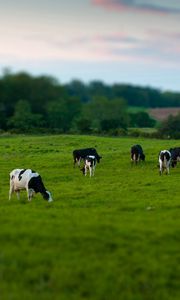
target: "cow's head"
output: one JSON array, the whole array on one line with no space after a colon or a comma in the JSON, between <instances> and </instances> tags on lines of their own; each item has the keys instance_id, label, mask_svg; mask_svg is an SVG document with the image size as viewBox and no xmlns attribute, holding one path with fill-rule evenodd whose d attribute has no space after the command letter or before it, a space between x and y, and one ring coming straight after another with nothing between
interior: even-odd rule
<instances>
[{"instance_id":1,"label":"cow's head","mask_svg":"<svg viewBox=\"0 0 180 300\"><path fill-rule=\"evenodd\" d=\"M176 167L177 163L177 160L172 160L171 165L173 168Z\"/></svg>"},{"instance_id":2,"label":"cow's head","mask_svg":"<svg viewBox=\"0 0 180 300\"><path fill-rule=\"evenodd\" d=\"M96 157L98 164L100 161L101 158L102 160L102 156L97 155L99 156Z\"/></svg>"},{"instance_id":3,"label":"cow's head","mask_svg":"<svg viewBox=\"0 0 180 300\"><path fill-rule=\"evenodd\" d=\"M48 191L44 191L46 192L42 194L43 198L49 202L52 202L53 200L50 192Z\"/></svg>"},{"instance_id":4,"label":"cow's head","mask_svg":"<svg viewBox=\"0 0 180 300\"><path fill-rule=\"evenodd\" d=\"M140 159L141 157L141 160L145 161L145 156L142 152Z\"/></svg>"},{"instance_id":5,"label":"cow's head","mask_svg":"<svg viewBox=\"0 0 180 300\"><path fill-rule=\"evenodd\" d=\"M84 167L80 169L82 172L84 176L85 174L85 166L82 166Z\"/></svg>"}]
</instances>

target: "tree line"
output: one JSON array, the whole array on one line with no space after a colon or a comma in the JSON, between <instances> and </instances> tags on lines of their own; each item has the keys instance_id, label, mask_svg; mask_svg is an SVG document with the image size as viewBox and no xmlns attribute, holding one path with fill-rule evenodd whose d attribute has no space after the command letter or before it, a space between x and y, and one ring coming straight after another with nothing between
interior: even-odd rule
<instances>
[{"instance_id":1,"label":"tree line","mask_svg":"<svg viewBox=\"0 0 180 300\"><path fill-rule=\"evenodd\" d=\"M78 132L82 133L99 132L110 132L116 130L127 130L128 127L151 127L155 126L155 121L151 119L147 112L143 111L132 113L128 112L128 107L132 106L148 108L163 107L180 107L180 93L164 92L148 87L143 87L120 84L107 85L100 81L92 81L88 85L78 80L74 80L67 84L60 84L54 77L48 76L41 76L35 77L25 72L21 72L13 74L7 69L0 78L0 129L19 132L30 132L38 130L46 132Z\"/></svg>"}]
</instances>

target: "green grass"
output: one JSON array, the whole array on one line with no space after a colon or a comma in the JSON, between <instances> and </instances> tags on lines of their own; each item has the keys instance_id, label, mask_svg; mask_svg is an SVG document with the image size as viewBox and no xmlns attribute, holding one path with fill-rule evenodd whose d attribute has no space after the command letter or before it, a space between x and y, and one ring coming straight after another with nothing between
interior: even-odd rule
<instances>
[{"instance_id":1,"label":"green grass","mask_svg":"<svg viewBox=\"0 0 180 300\"><path fill-rule=\"evenodd\" d=\"M111 138L80 136L65 136L43 136L38 137L24 136L0 137L0 293L0 300L40 299L75 300L91 299L96 300L167 300L175 300L180 298L179 283L180 266L179 235L179 218L179 191L180 164L176 169L170 169L170 175L159 176L157 165L157 158L159 150L168 149L173 146L179 146L179 141L154 140L131 138ZM46 187L52 192L54 202L48 204L38 193L29 204L23 191L19 202L14 194L12 200L8 202L9 178L9 172L15 168L33 168L41 174ZM103 157L102 162L98 164L93 178L84 177L78 168L73 168L72 151L77 148L94 146ZM130 166L130 147L136 143L141 144L146 155L146 162L136 166Z\"/></svg>"},{"instance_id":2,"label":"green grass","mask_svg":"<svg viewBox=\"0 0 180 300\"><path fill-rule=\"evenodd\" d=\"M128 106L128 112L131 113L148 112L147 111L149 110L147 108L138 106Z\"/></svg>"}]
</instances>

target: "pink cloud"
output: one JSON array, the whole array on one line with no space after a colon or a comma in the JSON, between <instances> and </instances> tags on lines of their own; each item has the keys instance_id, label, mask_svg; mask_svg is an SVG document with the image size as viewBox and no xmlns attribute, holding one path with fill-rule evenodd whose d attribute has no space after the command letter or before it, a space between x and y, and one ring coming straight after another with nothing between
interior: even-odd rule
<instances>
[{"instance_id":1,"label":"pink cloud","mask_svg":"<svg viewBox=\"0 0 180 300\"><path fill-rule=\"evenodd\" d=\"M111 1L105 0L92 0L92 4L94 5L101 6L106 9L109 10L115 10L122 11L127 9L127 6L118 1L119 2L115 1L109 0Z\"/></svg>"},{"instance_id":2,"label":"pink cloud","mask_svg":"<svg viewBox=\"0 0 180 300\"><path fill-rule=\"evenodd\" d=\"M120 11L131 11L129 10L137 11L141 11L150 13L167 14L179 14L180 12L180 6L176 4L173 4L173 0L171 6L164 5L162 4L158 4L157 0L154 4L150 2L148 4L148 2L144 0L140 1L134 0L91 0L91 4L102 7L108 10Z\"/></svg>"}]
</instances>

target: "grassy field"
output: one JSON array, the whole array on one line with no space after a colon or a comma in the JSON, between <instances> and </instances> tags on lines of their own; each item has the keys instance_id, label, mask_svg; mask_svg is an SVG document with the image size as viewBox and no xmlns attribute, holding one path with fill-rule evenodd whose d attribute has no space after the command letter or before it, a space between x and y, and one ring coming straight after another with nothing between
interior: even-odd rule
<instances>
[{"instance_id":1,"label":"grassy field","mask_svg":"<svg viewBox=\"0 0 180 300\"><path fill-rule=\"evenodd\" d=\"M41 137L17 136L11 137L0 137L0 293L0 300L50 300L81 300L85 299L102 300L173 300L180 299L179 281L180 269L179 233L180 205L179 201L180 189L180 165L175 169L170 169L170 175L159 176L157 165L157 158L159 150L168 149L173 146L179 146L179 141L154 140L131 138L111 138L80 136L45 136ZM54 202L48 204L38 193L29 204L23 191L19 202L14 194L12 200L8 202L9 178L9 172L15 168L32 168L41 174L46 187L52 192ZM96 147L99 154L104 158L97 166L94 178L84 177L78 168L73 168L72 151L77 148L88 147ZM130 147L136 143L140 143L146 155L146 162L136 166L130 166Z\"/></svg>"}]
</instances>

